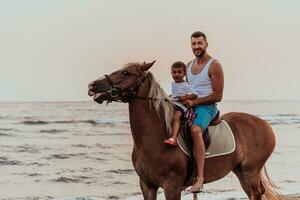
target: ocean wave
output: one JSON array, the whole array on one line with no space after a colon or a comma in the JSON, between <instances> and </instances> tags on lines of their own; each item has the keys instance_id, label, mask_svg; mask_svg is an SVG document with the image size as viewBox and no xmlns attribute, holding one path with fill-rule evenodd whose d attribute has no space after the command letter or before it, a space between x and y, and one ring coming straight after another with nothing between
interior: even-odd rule
<instances>
[{"instance_id":1,"label":"ocean wave","mask_svg":"<svg viewBox=\"0 0 300 200\"><path fill-rule=\"evenodd\" d=\"M104 162L108 160L107 159L95 157L87 157L90 159L98 161L102 161L103 164L103 160Z\"/></svg>"},{"instance_id":2,"label":"ocean wave","mask_svg":"<svg viewBox=\"0 0 300 200\"><path fill-rule=\"evenodd\" d=\"M272 125L287 125L296 124L300 124L300 115L295 114L291 114L287 113L288 114L282 113L278 114L270 114L258 115L258 117L260 117L264 119L270 123Z\"/></svg>"},{"instance_id":3,"label":"ocean wave","mask_svg":"<svg viewBox=\"0 0 300 200\"><path fill-rule=\"evenodd\" d=\"M291 116L292 117L297 117L299 115L295 114L276 114L276 116L280 116L287 117Z\"/></svg>"},{"instance_id":4,"label":"ocean wave","mask_svg":"<svg viewBox=\"0 0 300 200\"><path fill-rule=\"evenodd\" d=\"M119 197L114 195L111 195L107 196L107 199L112 200L119 200L121 198Z\"/></svg>"},{"instance_id":5,"label":"ocean wave","mask_svg":"<svg viewBox=\"0 0 300 200\"><path fill-rule=\"evenodd\" d=\"M0 166L5 165L23 165L23 162L15 160L10 160L6 157L0 157Z\"/></svg>"},{"instance_id":6,"label":"ocean wave","mask_svg":"<svg viewBox=\"0 0 300 200\"><path fill-rule=\"evenodd\" d=\"M31 165L36 166L48 166L51 164L45 163L33 162L26 165L29 166L33 166Z\"/></svg>"},{"instance_id":7,"label":"ocean wave","mask_svg":"<svg viewBox=\"0 0 300 200\"><path fill-rule=\"evenodd\" d=\"M50 123L45 121L39 120L35 121L27 120L25 121L24 121L21 123L28 125L42 125Z\"/></svg>"},{"instance_id":8,"label":"ocean wave","mask_svg":"<svg viewBox=\"0 0 300 200\"><path fill-rule=\"evenodd\" d=\"M10 116L0 116L0 119L6 119Z\"/></svg>"},{"instance_id":9,"label":"ocean wave","mask_svg":"<svg viewBox=\"0 0 300 200\"><path fill-rule=\"evenodd\" d=\"M81 144L75 144L71 145L71 146L79 148L90 148L92 147L87 145Z\"/></svg>"},{"instance_id":10,"label":"ocean wave","mask_svg":"<svg viewBox=\"0 0 300 200\"><path fill-rule=\"evenodd\" d=\"M127 121L123 121L107 120L94 120L90 119L92 120L61 120L53 121L35 120L26 120L20 123L22 123L26 125L38 125L55 124L73 124L84 123L96 125L102 125L113 126L121 124L126 124L130 123Z\"/></svg>"},{"instance_id":11,"label":"ocean wave","mask_svg":"<svg viewBox=\"0 0 300 200\"><path fill-rule=\"evenodd\" d=\"M36 173L14 173L17 175L22 175L32 177L41 176L44 174Z\"/></svg>"},{"instance_id":12,"label":"ocean wave","mask_svg":"<svg viewBox=\"0 0 300 200\"><path fill-rule=\"evenodd\" d=\"M127 124L130 122L128 121L122 121L108 120L91 120L94 121L95 124L100 125L114 125L123 124Z\"/></svg>"},{"instance_id":13,"label":"ocean wave","mask_svg":"<svg viewBox=\"0 0 300 200\"><path fill-rule=\"evenodd\" d=\"M292 180L284 180L279 182L283 183L296 183L298 181Z\"/></svg>"},{"instance_id":14,"label":"ocean wave","mask_svg":"<svg viewBox=\"0 0 300 200\"><path fill-rule=\"evenodd\" d=\"M118 169L116 170L107 170L106 172L110 173L123 174L130 174L135 172L135 170L131 169Z\"/></svg>"},{"instance_id":15,"label":"ocean wave","mask_svg":"<svg viewBox=\"0 0 300 200\"><path fill-rule=\"evenodd\" d=\"M15 129L12 128L0 128L0 131L11 131Z\"/></svg>"},{"instance_id":16,"label":"ocean wave","mask_svg":"<svg viewBox=\"0 0 300 200\"><path fill-rule=\"evenodd\" d=\"M17 152L21 152L32 153L30 154L35 153L40 153L40 151L36 149L36 148L31 145L26 144L26 145L17 146L15 150Z\"/></svg>"},{"instance_id":17,"label":"ocean wave","mask_svg":"<svg viewBox=\"0 0 300 200\"><path fill-rule=\"evenodd\" d=\"M84 153L80 153L76 154L53 154L46 158L46 159L50 160L48 159L54 159L52 158L57 159L67 159L73 157L80 157L84 156L84 157L88 154Z\"/></svg>"},{"instance_id":18,"label":"ocean wave","mask_svg":"<svg viewBox=\"0 0 300 200\"><path fill-rule=\"evenodd\" d=\"M43 129L38 132L43 133L51 133L52 134L64 132L68 132L68 130L64 129Z\"/></svg>"},{"instance_id":19,"label":"ocean wave","mask_svg":"<svg viewBox=\"0 0 300 200\"><path fill-rule=\"evenodd\" d=\"M91 119L87 120L57 120L53 121L43 120L26 120L21 122L22 124L29 125L37 125L58 124L87 124L105 126L111 127L112 126L116 126L125 125L129 124L129 121L114 120L108 119L109 120L103 119ZM290 124L300 124L300 115L294 114L284 113L281 113L277 114L267 114L257 115L257 116L266 120L271 124L273 125ZM40 132L45 133L56 133L68 131L69 130L55 129L51 129L47 130L40 130ZM13 129L0 129L1 130L6 131L11 130Z\"/></svg>"},{"instance_id":20,"label":"ocean wave","mask_svg":"<svg viewBox=\"0 0 300 200\"><path fill-rule=\"evenodd\" d=\"M1 198L1 200L106 200L106 197L105 199L100 197L79 197L81 196L77 197L60 197L44 196L31 196L27 197L17 197L5 198ZM34 182L38 182L40 181L36 181Z\"/></svg>"},{"instance_id":21,"label":"ocean wave","mask_svg":"<svg viewBox=\"0 0 300 200\"><path fill-rule=\"evenodd\" d=\"M14 135L5 133L0 132L0 136L8 137L12 137Z\"/></svg>"},{"instance_id":22,"label":"ocean wave","mask_svg":"<svg viewBox=\"0 0 300 200\"><path fill-rule=\"evenodd\" d=\"M55 179L52 179L49 181L53 182L57 182L70 183L74 183L85 182L87 184L93 183L95 181L86 181L92 179L92 177L84 176L73 176L72 178L63 176L60 177Z\"/></svg>"},{"instance_id":23,"label":"ocean wave","mask_svg":"<svg viewBox=\"0 0 300 200\"><path fill-rule=\"evenodd\" d=\"M96 143L96 145L95 146L100 148L107 149L111 148L111 146L102 144L100 143Z\"/></svg>"},{"instance_id":24,"label":"ocean wave","mask_svg":"<svg viewBox=\"0 0 300 200\"><path fill-rule=\"evenodd\" d=\"M126 183L118 181L116 181L111 184L113 185L122 185L126 184Z\"/></svg>"},{"instance_id":25,"label":"ocean wave","mask_svg":"<svg viewBox=\"0 0 300 200\"><path fill-rule=\"evenodd\" d=\"M81 181L78 179L65 177L61 176L63 177L60 177L56 179L51 179L51 182L57 182L72 183L78 183Z\"/></svg>"}]
</instances>

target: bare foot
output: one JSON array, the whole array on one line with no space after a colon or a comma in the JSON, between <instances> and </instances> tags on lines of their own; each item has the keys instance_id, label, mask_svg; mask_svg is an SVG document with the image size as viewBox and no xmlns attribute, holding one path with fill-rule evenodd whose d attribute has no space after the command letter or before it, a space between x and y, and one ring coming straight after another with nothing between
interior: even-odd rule
<instances>
[{"instance_id":1,"label":"bare foot","mask_svg":"<svg viewBox=\"0 0 300 200\"><path fill-rule=\"evenodd\" d=\"M204 178L200 178L199 177L195 178L193 182L193 186L191 187L190 192L194 193L198 193L202 191L203 187Z\"/></svg>"}]
</instances>

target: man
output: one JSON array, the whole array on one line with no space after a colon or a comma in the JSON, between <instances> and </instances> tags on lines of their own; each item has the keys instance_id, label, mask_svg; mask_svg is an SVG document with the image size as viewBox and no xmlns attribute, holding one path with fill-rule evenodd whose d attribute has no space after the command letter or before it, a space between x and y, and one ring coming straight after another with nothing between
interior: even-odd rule
<instances>
[{"instance_id":1,"label":"man","mask_svg":"<svg viewBox=\"0 0 300 200\"><path fill-rule=\"evenodd\" d=\"M187 64L187 80L190 85L195 89L198 95L197 99L187 100L182 103L189 107L193 107L194 110L197 114L197 116L193 123L191 127L191 134L193 142L193 154L197 164L197 176L191 189L191 192L199 192L203 189L204 175L205 147L203 142L202 135L203 131L207 128L211 120L215 117L217 113L216 102L221 102L223 94L224 79L222 67L220 63L209 55L206 50L208 46L206 35L202 32L198 31L191 34L191 46L194 54L196 58Z\"/></svg>"}]
</instances>

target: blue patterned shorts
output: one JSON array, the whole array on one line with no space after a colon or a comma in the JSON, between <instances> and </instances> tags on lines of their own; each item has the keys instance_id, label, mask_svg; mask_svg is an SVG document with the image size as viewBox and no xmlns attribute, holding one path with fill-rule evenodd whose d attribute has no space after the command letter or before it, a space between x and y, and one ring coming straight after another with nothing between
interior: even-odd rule
<instances>
[{"instance_id":1,"label":"blue patterned shorts","mask_svg":"<svg viewBox=\"0 0 300 200\"><path fill-rule=\"evenodd\" d=\"M194 120L192 125L196 125L201 127L202 131L202 132L207 128L209 124L214 118L217 114L217 109L216 104L210 104L208 105L200 105L196 106L193 108L195 113L197 113L197 117Z\"/></svg>"}]
</instances>

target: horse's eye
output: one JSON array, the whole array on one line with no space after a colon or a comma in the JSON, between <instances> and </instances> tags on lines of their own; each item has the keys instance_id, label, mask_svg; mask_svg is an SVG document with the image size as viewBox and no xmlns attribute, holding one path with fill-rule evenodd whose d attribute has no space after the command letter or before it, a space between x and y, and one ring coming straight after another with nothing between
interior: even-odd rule
<instances>
[{"instance_id":1,"label":"horse's eye","mask_svg":"<svg viewBox=\"0 0 300 200\"><path fill-rule=\"evenodd\" d=\"M128 75L128 71L125 70L123 71L122 72L123 75Z\"/></svg>"}]
</instances>

